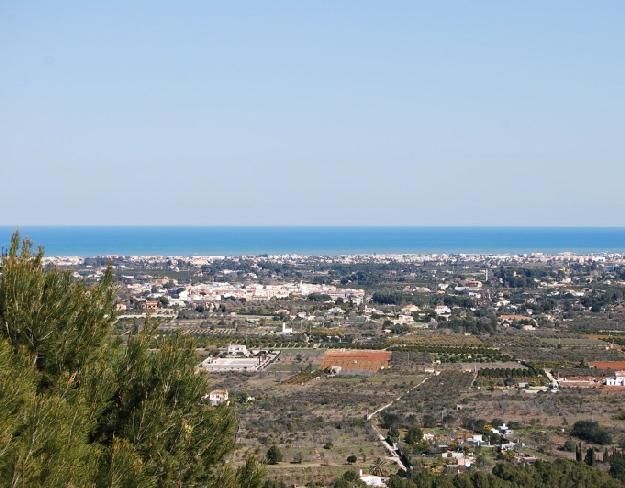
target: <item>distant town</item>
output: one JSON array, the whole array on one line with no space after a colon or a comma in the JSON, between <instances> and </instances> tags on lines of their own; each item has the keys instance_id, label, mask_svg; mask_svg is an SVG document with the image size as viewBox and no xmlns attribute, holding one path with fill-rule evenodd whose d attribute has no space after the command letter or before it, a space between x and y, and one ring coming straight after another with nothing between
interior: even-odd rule
<instances>
[{"instance_id":1,"label":"distant town","mask_svg":"<svg viewBox=\"0 0 625 488\"><path fill-rule=\"evenodd\" d=\"M186 334L196 338L198 371L210 376L214 388L203 397L211 405L236 405L241 421L235 458L266 457L269 446L281 455L269 463L269 477L294 486L333 482L350 464L366 486L385 486L391 474L417 469L436 474L491 468L498 462L526 465L541 460L569 459L606 468L625 446L625 411L620 400L625 391L625 255L612 253L587 255L534 253L525 255L464 255L240 256L156 256L46 257L45 264L69 270L76 278L96 283L110 266L118 283L117 325L121 335L143 328L146 319L155 323L159 334Z\"/></svg>"}]
</instances>

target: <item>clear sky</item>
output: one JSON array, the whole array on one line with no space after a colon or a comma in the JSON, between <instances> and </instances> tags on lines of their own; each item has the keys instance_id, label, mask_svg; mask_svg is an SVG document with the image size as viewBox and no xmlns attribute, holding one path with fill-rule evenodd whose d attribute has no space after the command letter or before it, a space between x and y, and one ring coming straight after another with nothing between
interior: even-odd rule
<instances>
[{"instance_id":1,"label":"clear sky","mask_svg":"<svg viewBox=\"0 0 625 488\"><path fill-rule=\"evenodd\" d=\"M625 2L621 0L587 1L252 1L248 2L164 1L41 2L0 0L0 225L65 224L316 225L625 225Z\"/></svg>"}]
</instances>

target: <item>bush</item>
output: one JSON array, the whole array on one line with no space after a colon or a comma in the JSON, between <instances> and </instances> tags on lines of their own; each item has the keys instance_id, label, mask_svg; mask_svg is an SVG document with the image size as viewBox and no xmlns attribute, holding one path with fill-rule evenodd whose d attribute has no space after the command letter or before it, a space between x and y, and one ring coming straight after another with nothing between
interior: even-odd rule
<instances>
[{"instance_id":1,"label":"bush","mask_svg":"<svg viewBox=\"0 0 625 488\"><path fill-rule=\"evenodd\" d=\"M570 439L566 441L562 447L562 450L568 452L576 452L577 445L575 441L574 441Z\"/></svg>"},{"instance_id":2,"label":"bush","mask_svg":"<svg viewBox=\"0 0 625 488\"><path fill-rule=\"evenodd\" d=\"M404 438L405 442L408 444L415 444L419 442L423 439L423 433L420 428L414 427L410 429L409 429Z\"/></svg>"},{"instance_id":3,"label":"bush","mask_svg":"<svg viewBox=\"0 0 625 488\"><path fill-rule=\"evenodd\" d=\"M423 418L423 426L427 428L431 428L436 426L436 418L434 415L430 414L426 414Z\"/></svg>"},{"instance_id":4,"label":"bush","mask_svg":"<svg viewBox=\"0 0 625 488\"><path fill-rule=\"evenodd\" d=\"M266 456L266 457L268 464L273 465L277 464L282 461L283 457L282 453L279 448L275 445L272 445L268 450Z\"/></svg>"},{"instance_id":5,"label":"bush","mask_svg":"<svg viewBox=\"0 0 625 488\"><path fill-rule=\"evenodd\" d=\"M610 433L596 422L592 421L577 421L573 426L571 433L574 436L588 442L599 444L610 444L612 441L612 437Z\"/></svg>"},{"instance_id":6,"label":"bush","mask_svg":"<svg viewBox=\"0 0 625 488\"><path fill-rule=\"evenodd\" d=\"M610 459L610 463L609 474L613 477L625 483L625 457L621 454L614 454Z\"/></svg>"}]
</instances>

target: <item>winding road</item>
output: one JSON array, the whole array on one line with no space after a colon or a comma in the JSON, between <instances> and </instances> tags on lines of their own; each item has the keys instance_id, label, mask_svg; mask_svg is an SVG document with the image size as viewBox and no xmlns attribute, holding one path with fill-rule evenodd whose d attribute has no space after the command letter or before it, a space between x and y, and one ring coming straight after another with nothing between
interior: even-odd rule
<instances>
[{"instance_id":1,"label":"winding road","mask_svg":"<svg viewBox=\"0 0 625 488\"><path fill-rule=\"evenodd\" d=\"M397 449L387 442L384 435L377 426L375 422L373 421L374 417L390 407L396 402L400 400L405 396L425 383L430 377L426 377L419 383L411 387L399 396L387 404L384 405L373 412L367 415L367 419L370 423L372 428L378 437L379 440L383 446L389 453L388 459L392 460L396 464L404 471L408 471L408 468L402 461Z\"/></svg>"}]
</instances>

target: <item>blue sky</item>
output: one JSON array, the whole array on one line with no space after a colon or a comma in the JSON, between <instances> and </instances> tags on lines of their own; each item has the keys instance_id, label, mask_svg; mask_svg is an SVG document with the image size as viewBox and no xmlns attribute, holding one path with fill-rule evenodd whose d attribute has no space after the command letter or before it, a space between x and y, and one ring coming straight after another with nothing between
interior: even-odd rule
<instances>
[{"instance_id":1,"label":"blue sky","mask_svg":"<svg viewBox=\"0 0 625 488\"><path fill-rule=\"evenodd\" d=\"M625 225L625 1L443 1L159 2L39 2L0 2L0 224L361 225Z\"/></svg>"}]
</instances>

